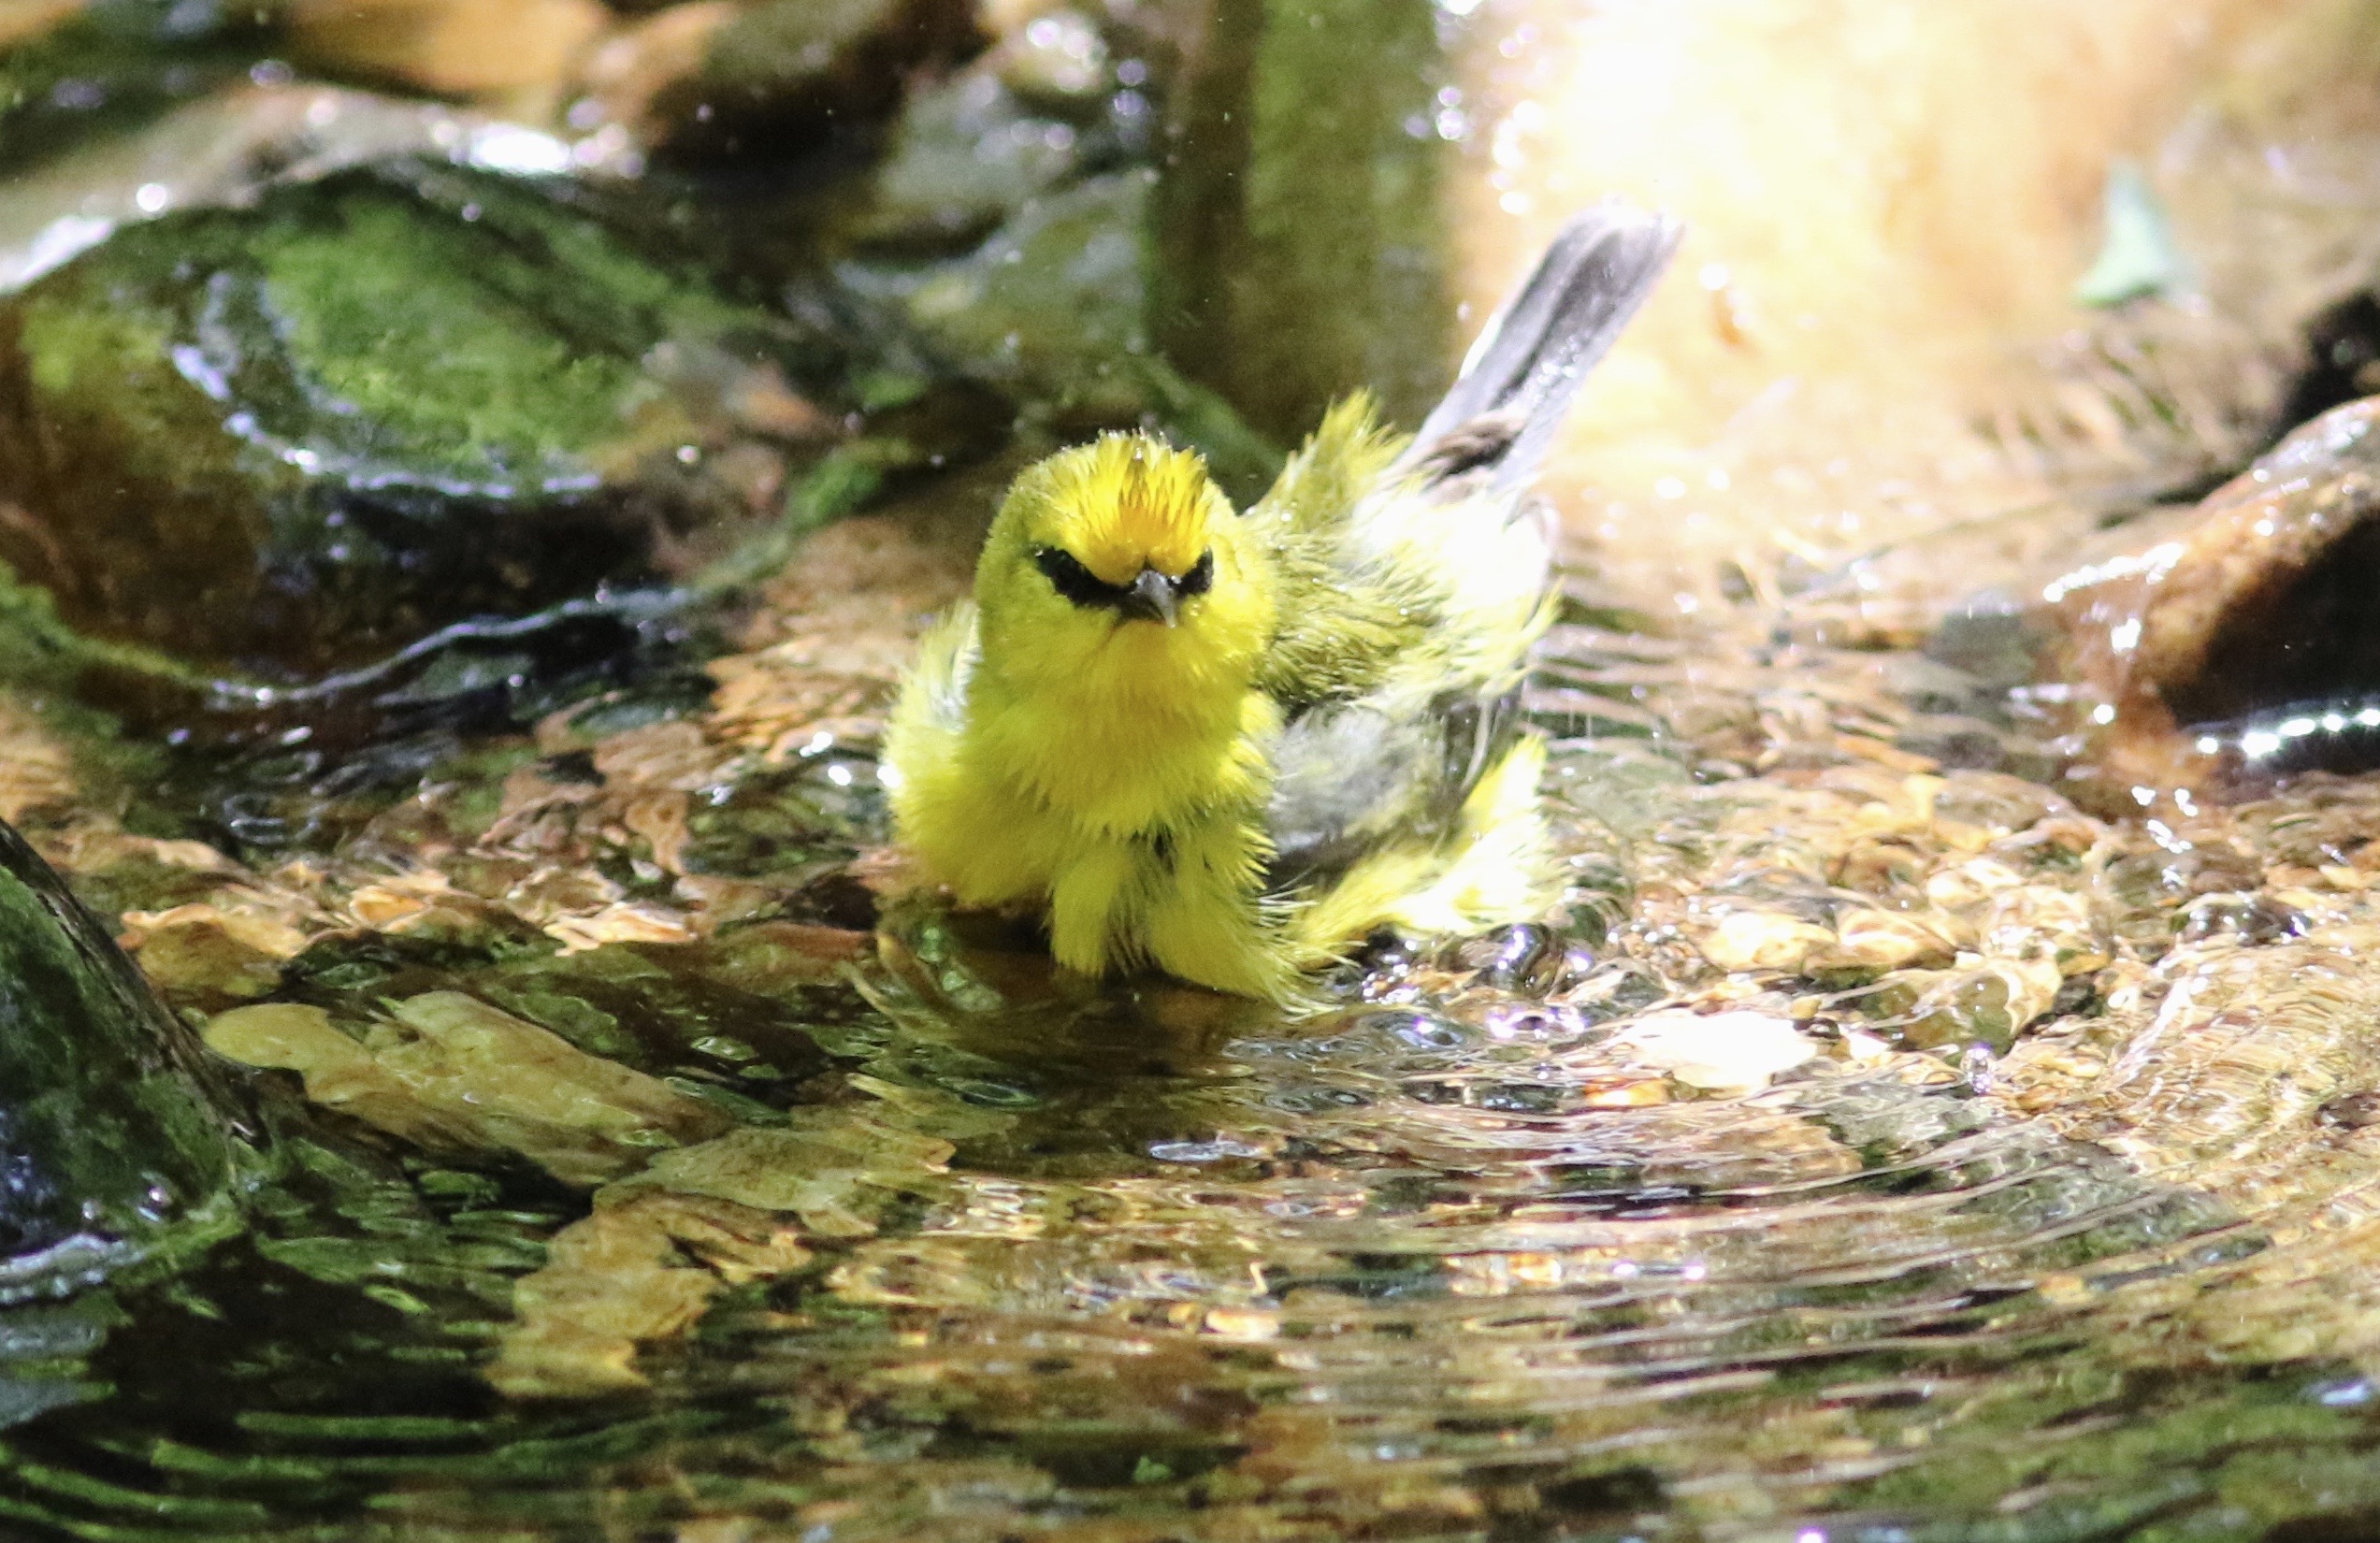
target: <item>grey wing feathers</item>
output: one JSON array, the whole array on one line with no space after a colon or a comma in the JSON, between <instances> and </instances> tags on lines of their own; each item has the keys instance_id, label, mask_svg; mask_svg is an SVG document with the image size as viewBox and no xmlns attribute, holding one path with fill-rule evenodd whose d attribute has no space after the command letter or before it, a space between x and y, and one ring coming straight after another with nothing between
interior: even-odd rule
<instances>
[{"instance_id":1,"label":"grey wing feathers","mask_svg":"<svg viewBox=\"0 0 2380 1543\"><path fill-rule=\"evenodd\" d=\"M1676 222L1621 202L1608 200L1571 218L1526 281L1493 315L1465 360L1460 376L1399 459L1398 471L1428 470L1439 478L1491 466L1495 487L1518 490L1535 473L1579 385L1656 285L1682 233Z\"/></svg>"},{"instance_id":2,"label":"grey wing feathers","mask_svg":"<svg viewBox=\"0 0 2380 1543\"><path fill-rule=\"evenodd\" d=\"M1518 688L1499 693L1448 692L1422 704L1398 700L1394 689L1305 711L1284 729L1273 756L1275 776L1267 820L1276 849L1266 875L1266 889L1277 892L1334 876L1392 838L1426 844L1453 830L1464 800L1519 733Z\"/></svg>"},{"instance_id":3,"label":"grey wing feathers","mask_svg":"<svg viewBox=\"0 0 2380 1543\"><path fill-rule=\"evenodd\" d=\"M1429 844L1455 831L1464 801L1519 734L1517 666L1490 648L1463 663L1463 649L1449 646L1401 671L1386 654L1377 660L1385 675L1356 694L1277 692L1291 714L1274 747L1268 829L1276 845L1265 886L1275 893L1325 882L1390 842ZM1377 485L1427 489L1426 503L1459 515L1449 532L1499 509L1507 522L1546 517L1523 494L1581 382L1652 290L1679 241L1680 226L1667 219L1612 201L1570 220L1527 280L1492 319L1450 390ZM1496 621L1456 618L1446 625L1487 627L1486 644L1509 634L1517 654L1530 598L1541 588L1551 539L1536 543L1536 564L1522 570L1526 546L1501 538L1495 559L1508 568L1503 599L1484 602ZM1293 681L1310 689L1321 671L1302 657ZM1347 591L1318 582L1313 596L1336 602ZM1361 514L1348 550L1364 550ZM1430 610L1398 598L1396 614ZM1411 526L1392 526L1398 541L1411 540ZM1328 617L1346 631L1343 610L1334 607Z\"/></svg>"}]
</instances>

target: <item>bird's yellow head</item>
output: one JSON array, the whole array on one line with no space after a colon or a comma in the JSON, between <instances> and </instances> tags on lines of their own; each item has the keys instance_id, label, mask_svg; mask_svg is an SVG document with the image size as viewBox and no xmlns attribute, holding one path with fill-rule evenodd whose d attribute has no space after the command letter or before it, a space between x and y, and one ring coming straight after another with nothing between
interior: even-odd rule
<instances>
[{"instance_id":1,"label":"bird's yellow head","mask_svg":"<svg viewBox=\"0 0 2380 1543\"><path fill-rule=\"evenodd\" d=\"M982 617L986 666L1019 687L1041 684L1074 692L1145 695L1244 685L1271 635L1274 605L1270 576L1238 516L1196 455L1143 434L1119 434L1047 457L1017 478L993 525L976 575L975 597Z\"/></svg>"}]
</instances>

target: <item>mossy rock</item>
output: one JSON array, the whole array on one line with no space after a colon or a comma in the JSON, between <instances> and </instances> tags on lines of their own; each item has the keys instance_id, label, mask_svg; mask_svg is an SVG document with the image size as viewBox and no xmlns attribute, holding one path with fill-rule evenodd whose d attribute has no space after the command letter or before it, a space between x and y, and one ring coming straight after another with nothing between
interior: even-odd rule
<instances>
[{"instance_id":1,"label":"mossy rock","mask_svg":"<svg viewBox=\"0 0 2380 1543\"><path fill-rule=\"evenodd\" d=\"M68 1291L140 1258L171 1227L222 1213L247 1144L219 1073L188 1029L163 1008L135 970L37 855L12 829L0 825L0 1303Z\"/></svg>"},{"instance_id":2,"label":"mossy rock","mask_svg":"<svg viewBox=\"0 0 2380 1543\"><path fill-rule=\"evenodd\" d=\"M740 432L726 411L740 371L781 383L772 363L792 345L786 325L640 255L588 215L510 179L409 161L271 192L253 209L194 211L130 228L0 306L0 497L13 507L0 526L0 557L51 593L65 620L92 636L153 647L193 663L301 679L377 657L465 617L518 616L608 586L654 584L757 504L704 462Z\"/></svg>"}]
</instances>

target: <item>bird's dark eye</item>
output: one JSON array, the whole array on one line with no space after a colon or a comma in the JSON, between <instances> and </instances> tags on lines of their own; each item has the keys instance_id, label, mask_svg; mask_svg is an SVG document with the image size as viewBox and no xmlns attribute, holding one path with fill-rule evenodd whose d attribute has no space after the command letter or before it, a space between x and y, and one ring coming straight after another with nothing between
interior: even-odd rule
<instances>
[{"instance_id":1,"label":"bird's dark eye","mask_svg":"<svg viewBox=\"0 0 2380 1543\"><path fill-rule=\"evenodd\" d=\"M1185 598L1203 594L1211 588L1214 573L1214 558L1211 549L1203 554L1194 565L1176 582L1177 594Z\"/></svg>"},{"instance_id":2,"label":"bird's dark eye","mask_svg":"<svg viewBox=\"0 0 2380 1543\"><path fill-rule=\"evenodd\" d=\"M1060 595L1077 606L1114 606L1124 592L1121 588L1101 581L1070 554L1059 548L1042 547L1033 551L1033 562Z\"/></svg>"},{"instance_id":3,"label":"bird's dark eye","mask_svg":"<svg viewBox=\"0 0 2380 1543\"><path fill-rule=\"evenodd\" d=\"M1133 585L1117 585L1102 581L1071 554L1058 547L1036 547L1031 554L1033 563L1060 596L1078 607L1114 610L1132 616L1148 613L1147 607L1160 604L1147 593L1151 583L1162 588L1167 597L1160 607L1163 619L1172 626L1176 601L1207 592L1213 586L1214 562L1211 551L1204 554L1178 580L1147 568Z\"/></svg>"}]
</instances>

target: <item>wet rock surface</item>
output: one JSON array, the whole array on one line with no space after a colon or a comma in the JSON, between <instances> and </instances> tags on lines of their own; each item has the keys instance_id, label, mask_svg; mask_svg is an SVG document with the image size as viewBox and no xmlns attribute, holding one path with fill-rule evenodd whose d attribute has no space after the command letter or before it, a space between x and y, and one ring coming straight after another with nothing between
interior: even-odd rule
<instances>
[{"instance_id":1,"label":"wet rock surface","mask_svg":"<svg viewBox=\"0 0 2380 1543\"><path fill-rule=\"evenodd\" d=\"M267 17L255 7L158 3L154 0L103 0L83 4L50 4L36 0L0 22L0 164L17 167L94 133L123 125L215 90L245 74L267 35Z\"/></svg>"},{"instance_id":2,"label":"wet rock surface","mask_svg":"<svg viewBox=\"0 0 2380 1543\"><path fill-rule=\"evenodd\" d=\"M711 0L664 8L605 42L584 69L592 101L655 148L680 157L742 156L780 161L815 146L839 130L860 129L899 105L903 74L974 52L983 40L970 7L953 0Z\"/></svg>"},{"instance_id":3,"label":"wet rock surface","mask_svg":"<svg viewBox=\"0 0 2380 1543\"><path fill-rule=\"evenodd\" d=\"M2273 776L2323 767L2352 772L2371 763L2380 742L2373 687L2380 683L2380 635L2374 635L2375 575L2380 575L2380 480L2373 443L2380 405L2369 398L2327 411L2193 508L2161 511L2116 532L2046 588L2060 643L2042 659L2045 673L2073 682L2066 709L2096 775L2126 786L2217 793L2269 784Z\"/></svg>"},{"instance_id":4,"label":"wet rock surface","mask_svg":"<svg viewBox=\"0 0 2380 1543\"><path fill-rule=\"evenodd\" d=\"M209 1064L187 1027L162 1009L148 986L41 858L12 830L0 825L0 1305L69 1293L142 1258L174 1226L210 1215L220 1227L252 1129L244 1131L223 1071Z\"/></svg>"},{"instance_id":5,"label":"wet rock surface","mask_svg":"<svg viewBox=\"0 0 2380 1543\"><path fill-rule=\"evenodd\" d=\"M1118 423L1158 421L1204 455L1226 486L1259 488L1279 457L1219 396L1187 380L1154 352L1147 323L1150 275L1139 233L1147 216L1150 179L1142 171L1123 171L1090 179L1039 198L965 256L922 267L887 267L860 278L861 284L895 302L926 341L968 372L1028 401L1043 433L1073 437Z\"/></svg>"},{"instance_id":6,"label":"wet rock surface","mask_svg":"<svg viewBox=\"0 0 2380 1543\"><path fill-rule=\"evenodd\" d=\"M318 748L527 720L565 699L698 652L714 612L674 613L663 593L692 577L700 598L769 570L789 535L965 466L1127 424L1154 424L1200 447L1233 486L1258 487L1278 454L1153 350L1148 161L1156 154L1147 35L1126 27L1113 48L1090 19L1067 9L1017 17L981 56L871 109L899 113L888 154L817 227L790 234L778 221L819 219L814 192L753 220L674 192L519 176L640 163L612 125L576 142L288 82L288 66L268 59L232 109L210 104L153 124L144 169L196 134L252 141L238 166L138 182L75 206L64 173L28 196L39 226L12 262L36 283L5 303L0 430L9 448L0 555L33 590L10 607L38 672L153 728L201 721L198 741L254 743L302 730ZM442 7L394 7L347 18L296 12L254 38L369 54ZM858 7L832 21L868 59L873 38L949 58L943 32ZM772 7L676 6L617 25L620 42L652 30L759 27ZM123 180L128 166L95 154L76 174ZM438 55L445 23L422 21L421 46Z\"/></svg>"},{"instance_id":7,"label":"wet rock surface","mask_svg":"<svg viewBox=\"0 0 2380 1543\"><path fill-rule=\"evenodd\" d=\"M130 229L5 304L0 410L10 511L0 553L79 628L222 667L308 676L390 654L441 626L479 615L516 616L609 586L661 584L687 572L771 487L737 486L736 472L776 480L736 460L738 397L791 398L778 360L791 349L790 330L638 258L584 216L503 180L414 162L272 193L252 211L199 211Z\"/></svg>"}]
</instances>

